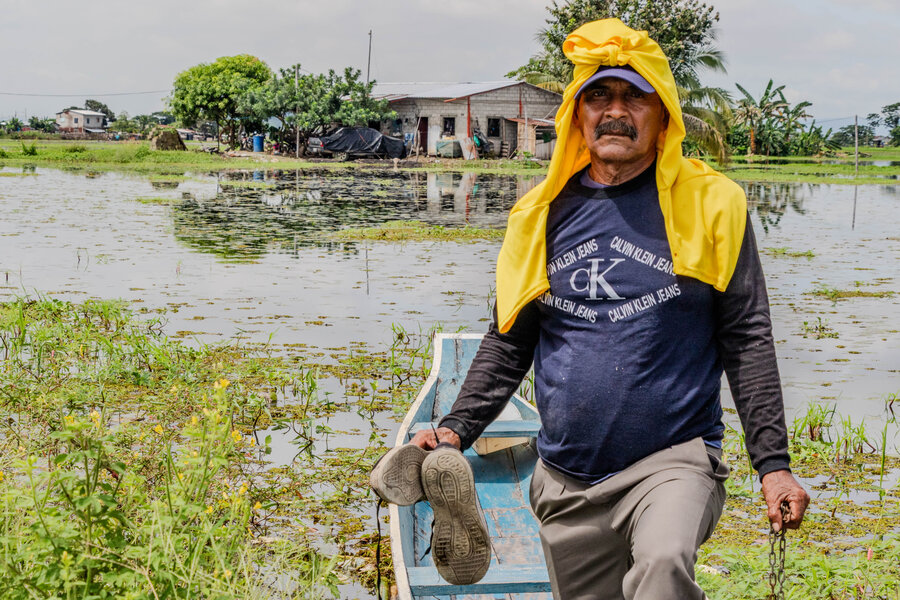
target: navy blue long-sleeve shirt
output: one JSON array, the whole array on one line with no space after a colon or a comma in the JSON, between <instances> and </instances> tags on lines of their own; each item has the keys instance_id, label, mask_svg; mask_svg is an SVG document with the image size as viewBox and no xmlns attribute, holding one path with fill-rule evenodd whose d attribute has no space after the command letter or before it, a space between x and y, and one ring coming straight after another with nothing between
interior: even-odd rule
<instances>
[{"instance_id":1,"label":"navy blue long-sleeve shirt","mask_svg":"<svg viewBox=\"0 0 900 600\"><path fill-rule=\"evenodd\" d=\"M735 273L725 293L697 280L674 274L652 168L627 183L602 189L587 188L576 175L551 205L547 228L547 243L549 291L523 309L508 333L500 334L494 322L485 337L452 411L440 423L458 433L467 448L501 410L534 362L536 399L543 425L537 441L539 455L551 468L587 482L596 482L661 449L699 436L711 444L721 440L723 428L719 392L722 370L727 376L744 429L751 460L760 475L788 467L786 427L763 275L749 219Z\"/></svg>"}]
</instances>

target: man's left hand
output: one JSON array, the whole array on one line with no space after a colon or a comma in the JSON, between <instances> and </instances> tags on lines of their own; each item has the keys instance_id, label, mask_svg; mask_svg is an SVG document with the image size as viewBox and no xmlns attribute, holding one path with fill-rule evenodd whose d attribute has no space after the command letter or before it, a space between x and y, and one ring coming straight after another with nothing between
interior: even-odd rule
<instances>
[{"instance_id":1,"label":"man's left hand","mask_svg":"<svg viewBox=\"0 0 900 600\"><path fill-rule=\"evenodd\" d=\"M775 531L781 531L782 523L789 529L798 529L801 523L810 499L809 495L789 470L780 470L767 473L762 479L762 491L768 508L767 515ZM783 519L781 508L783 502L789 503L790 511L787 518Z\"/></svg>"}]
</instances>

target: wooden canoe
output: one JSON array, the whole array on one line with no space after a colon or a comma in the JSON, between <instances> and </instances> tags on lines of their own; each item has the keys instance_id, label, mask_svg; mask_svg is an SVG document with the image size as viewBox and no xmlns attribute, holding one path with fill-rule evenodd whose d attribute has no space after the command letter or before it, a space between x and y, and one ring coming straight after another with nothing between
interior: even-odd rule
<instances>
[{"instance_id":1,"label":"wooden canoe","mask_svg":"<svg viewBox=\"0 0 900 600\"><path fill-rule=\"evenodd\" d=\"M476 584L461 586L452 585L442 580L426 550L430 544L432 509L426 501L411 506L390 505L391 546L399 600L483 598L515 600L550 600L550 586L538 533L538 524L529 506L529 484L537 457L533 442L541 425L536 409L518 396L514 396L503 413L490 425L476 444L465 453L473 469L478 496L486 517L493 550L491 565L485 577ZM480 343L482 335L466 334L438 334L434 344L434 361L428 378L402 423L396 439L396 445L405 444L418 431L436 426L441 417L450 410Z\"/></svg>"}]
</instances>

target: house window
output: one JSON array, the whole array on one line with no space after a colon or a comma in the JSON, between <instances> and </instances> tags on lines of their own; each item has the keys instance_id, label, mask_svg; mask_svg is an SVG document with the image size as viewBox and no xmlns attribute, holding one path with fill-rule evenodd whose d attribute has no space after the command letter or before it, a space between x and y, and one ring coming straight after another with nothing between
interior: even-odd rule
<instances>
[{"instance_id":1,"label":"house window","mask_svg":"<svg viewBox=\"0 0 900 600\"><path fill-rule=\"evenodd\" d=\"M91 122L91 118L89 117L87 118L86 119L86 124L88 124L88 126Z\"/></svg>"},{"instance_id":2,"label":"house window","mask_svg":"<svg viewBox=\"0 0 900 600\"><path fill-rule=\"evenodd\" d=\"M77 124L78 122L78 117L75 117L74 119L74 123Z\"/></svg>"},{"instance_id":3,"label":"house window","mask_svg":"<svg viewBox=\"0 0 900 600\"><path fill-rule=\"evenodd\" d=\"M488 118L487 135L489 137L501 137L500 128L500 118Z\"/></svg>"},{"instance_id":4,"label":"house window","mask_svg":"<svg viewBox=\"0 0 900 600\"><path fill-rule=\"evenodd\" d=\"M455 125L456 117L443 117L443 136L455 136Z\"/></svg>"}]
</instances>

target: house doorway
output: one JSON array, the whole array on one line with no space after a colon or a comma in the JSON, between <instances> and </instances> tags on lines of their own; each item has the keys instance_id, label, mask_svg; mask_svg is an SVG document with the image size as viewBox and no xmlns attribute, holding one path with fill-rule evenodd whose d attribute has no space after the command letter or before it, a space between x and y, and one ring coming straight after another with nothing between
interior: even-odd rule
<instances>
[{"instance_id":1,"label":"house doorway","mask_svg":"<svg viewBox=\"0 0 900 600\"><path fill-rule=\"evenodd\" d=\"M428 142L428 117L421 117L418 121L418 137L419 151L422 155L427 154Z\"/></svg>"}]
</instances>

